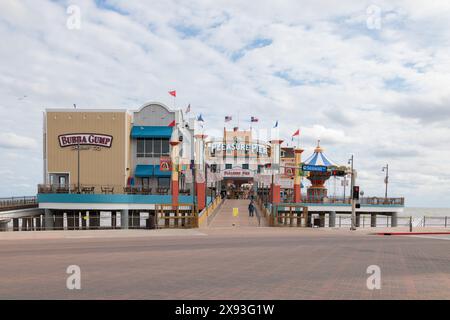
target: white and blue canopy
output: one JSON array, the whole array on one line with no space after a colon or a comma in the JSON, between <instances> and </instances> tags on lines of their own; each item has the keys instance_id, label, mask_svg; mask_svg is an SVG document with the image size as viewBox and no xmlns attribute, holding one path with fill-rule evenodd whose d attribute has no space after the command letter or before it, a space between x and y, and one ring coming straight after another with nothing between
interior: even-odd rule
<instances>
[{"instance_id":1,"label":"white and blue canopy","mask_svg":"<svg viewBox=\"0 0 450 320\"><path fill-rule=\"evenodd\" d=\"M322 166L333 167L337 167L338 165L328 158L326 156L323 152L323 149L319 146L320 140L318 144L318 145L311 156L304 161L305 166L306 165Z\"/></svg>"}]
</instances>

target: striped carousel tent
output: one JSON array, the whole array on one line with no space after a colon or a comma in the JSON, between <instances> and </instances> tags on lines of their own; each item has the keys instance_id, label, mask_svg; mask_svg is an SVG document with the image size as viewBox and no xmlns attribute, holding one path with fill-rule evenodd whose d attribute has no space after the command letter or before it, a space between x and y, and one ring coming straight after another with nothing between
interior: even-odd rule
<instances>
[{"instance_id":1,"label":"striped carousel tent","mask_svg":"<svg viewBox=\"0 0 450 320\"><path fill-rule=\"evenodd\" d=\"M314 153L308 158L304 161L305 166L306 165L323 166L332 167L338 167L338 165L327 157L323 152L323 150L320 146L320 140L318 140L318 144L314 151Z\"/></svg>"}]
</instances>

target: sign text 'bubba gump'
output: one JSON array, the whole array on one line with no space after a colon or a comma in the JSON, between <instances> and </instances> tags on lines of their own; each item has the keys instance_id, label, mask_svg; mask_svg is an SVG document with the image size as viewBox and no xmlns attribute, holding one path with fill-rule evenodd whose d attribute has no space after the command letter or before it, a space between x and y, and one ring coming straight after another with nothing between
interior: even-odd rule
<instances>
[{"instance_id":1,"label":"sign text 'bubba gump'","mask_svg":"<svg viewBox=\"0 0 450 320\"><path fill-rule=\"evenodd\" d=\"M63 147L75 146L79 145L82 146L84 145L101 147L110 148L112 144L113 137L109 135L90 133L83 133L81 134L66 134L58 136L60 146Z\"/></svg>"}]
</instances>

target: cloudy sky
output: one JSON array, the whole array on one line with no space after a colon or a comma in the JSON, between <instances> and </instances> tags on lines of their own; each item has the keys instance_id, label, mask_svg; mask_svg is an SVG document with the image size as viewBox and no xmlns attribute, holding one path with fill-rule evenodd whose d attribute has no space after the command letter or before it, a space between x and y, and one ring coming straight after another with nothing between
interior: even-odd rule
<instances>
[{"instance_id":1,"label":"cloudy sky","mask_svg":"<svg viewBox=\"0 0 450 320\"><path fill-rule=\"evenodd\" d=\"M177 107L185 107L189 102L195 114L202 114L209 134L219 134L224 115L239 116L241 127L247 127L251 115L260 118L259 128L271 127L278 119L281 135L291 144L290 136L299 127L301 131L301 144L308 156L319 138L329 157L344 165L353 153L358 174L358 183L367 195L384 195L382 166L389 162L391 175L389 192L393 196L406 196L408 206L450 206L450 57L450 2L414 0L396 1L306 1L288 0L264 1L150 0L146 1L90 0L56 1L14 0L0 2L0 196L29 195L36 193L36 184L42 181L42 113L45 108L71 107L74 102L80 108L125 108L133 110L150 101L160 101L172 107L173 101L166 91L177 89Z\"/></svg>"}]
</instances>

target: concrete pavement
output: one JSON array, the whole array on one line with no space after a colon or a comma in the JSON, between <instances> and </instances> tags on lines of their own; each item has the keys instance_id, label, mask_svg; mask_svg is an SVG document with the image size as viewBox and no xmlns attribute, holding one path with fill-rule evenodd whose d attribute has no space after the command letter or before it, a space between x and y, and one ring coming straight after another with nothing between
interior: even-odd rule
<instances>
[{"instance_id":1,"label":"concrete pavement","mask_svg":"<svg viewBox=\"0 0 450 320\"><path fill-rule=\"evenodd\" d=\"M145 230L147 236L130 233L109 233L109 237L92 235L82 238L26 239L11 241L0 240L0 299L166 299L450 299L450 242L436 239L402 236L375 236L344 230L284 228L224 227L199 230L164 230L165 236L156 236L160 230ZM66 268L70 265L78 265L81 269L81 290L67 290L66 285ZM381 270L381 290L369 290L366 285L369 275L366 271L369 265L378 265ZM86 231L74 231L81 234Z\"/></svg>"}]
</instances>

